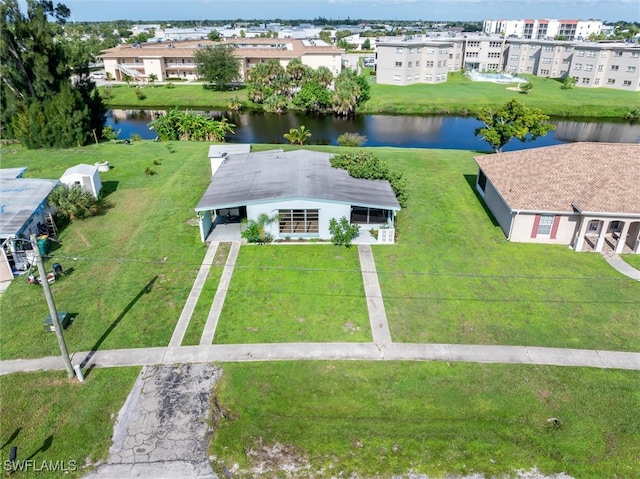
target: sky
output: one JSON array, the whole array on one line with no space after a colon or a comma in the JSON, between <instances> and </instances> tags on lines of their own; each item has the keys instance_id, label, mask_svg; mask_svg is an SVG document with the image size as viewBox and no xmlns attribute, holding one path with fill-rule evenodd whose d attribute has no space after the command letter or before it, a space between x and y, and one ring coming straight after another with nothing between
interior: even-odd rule
<instances>
[{"instance_id":1,"label":"sky","mask_svg":"<svg viewBox=\"0 0 640 479\"><path fill-rule=\"evenodd\" d=\"M587 19L640 21L640 0L389 0L85 0L56 0L68 6L75 21L139 20L143 21L253 19L312 19L320 17L336 20L349 18L355 19L420 20L436 21L441 20L480 21L486 19L548 18L553 19Z\"/></svg>"}]
</instances>

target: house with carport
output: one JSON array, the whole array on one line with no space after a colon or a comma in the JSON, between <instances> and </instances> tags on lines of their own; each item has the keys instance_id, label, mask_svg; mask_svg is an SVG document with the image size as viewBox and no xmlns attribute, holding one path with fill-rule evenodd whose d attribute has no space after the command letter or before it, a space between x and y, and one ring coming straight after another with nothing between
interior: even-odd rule
<instances>
[{"instance_id":1,"label":"house with carport","mask_svg":"<svg viewBox=\"0 0 640 479\"><path fill-rule=\"evenodd\" d=\"M576 251L586 251L640 254L640 144L578 142L574 143L478 156L474 157L479 168L476 187L509 241L568 245Z\"/></svg>"},{"instance_id":2,"label":"house with carport","mask_svg":"<svg viewBox=\"0 0 640 479\"><path fill-rule=\"evenodd\" d=\"M194 210L198 213L202 241L207 241L213 229L230 221L235 222L244 219L255 220L264 213L271 217L277 215L279 221L268 226L266 231L276 239L331 239L329 224L332 218L338 219L345 217L353 224L361 225L361 230L378 229L378 242L393 242L395 214L401 209L389 181L352 178L346 170L333 168L329 162L333 154L304 150L286 151L279 150L226 155L222 162L212 162L213 168L211 183Z\"/></svg>"}]
</instances>

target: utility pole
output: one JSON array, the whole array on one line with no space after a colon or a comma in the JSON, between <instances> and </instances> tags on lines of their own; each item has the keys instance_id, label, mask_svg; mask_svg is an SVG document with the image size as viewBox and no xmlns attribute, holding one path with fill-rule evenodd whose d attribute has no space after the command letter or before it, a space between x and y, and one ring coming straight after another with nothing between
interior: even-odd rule
<instances>
[{"instance_id":1,"label":"utility pole","mask_svg":"<svg viewBox=\"0 0 640 479\"><path fill-rule=\"evenodd\" d=\"M36 235L32 234L30 237L32 246L34 252L42 286L48 306L53 325L67 373L69 378L73 378L75 374L72 364L70 360L65 341L63 335L62 330L48 280L42 257L36 239Z\"/></svg>"}]
</instances>

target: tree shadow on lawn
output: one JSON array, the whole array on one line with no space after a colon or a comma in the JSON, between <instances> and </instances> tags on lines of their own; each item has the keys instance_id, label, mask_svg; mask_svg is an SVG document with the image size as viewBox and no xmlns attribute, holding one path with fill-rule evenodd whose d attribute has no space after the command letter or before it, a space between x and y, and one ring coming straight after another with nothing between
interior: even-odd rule
<instances>
[{"instance_id":1,"label":"tree shadow on lawn","mask_svg":"<svg viewBox=\"0 0 640 479\"><path fill-rule=\"evenodd\" d=\"M129 312L142 296L151 292L153 285L158 278L158 275L154 276L130 302L106 330L94 345L88 355L84 359L79 367L83 368L88 364L96 352L109 335L118 325L125 316Z\"/></svg>"},{"instance_id":2,"label":"tree shadow on lawn","mask_svg":"<svg viewBox=\"0 0 640 479\"><path fill-rule=\"evenodd\" d=\"M491 221L494 227L500 226L499 225L495 217L491 211L488 207L484 199L476 189L476 181L477 175L471 175L465 174L463 176L479 202L487 215Z\"/></svg>"}]
</instances>

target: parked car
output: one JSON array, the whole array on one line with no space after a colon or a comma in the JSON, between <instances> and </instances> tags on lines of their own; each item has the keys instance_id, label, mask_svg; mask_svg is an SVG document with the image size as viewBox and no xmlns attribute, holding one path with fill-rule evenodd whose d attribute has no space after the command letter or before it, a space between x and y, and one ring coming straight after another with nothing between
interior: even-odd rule
<instances>
[{"instance_id":1,"label":"parked car","mask_svg":"<svg viewBox=\"0 0 640 479\"><path fill-rule=\"evenodd\" d=\"M89 75L94 79L105 79L106 77L105 73L103 72L93 72Z\"/></svg>"}]
</instances>

